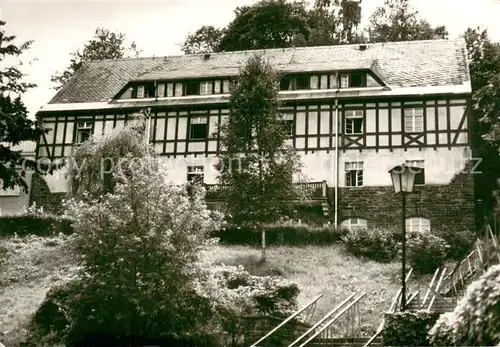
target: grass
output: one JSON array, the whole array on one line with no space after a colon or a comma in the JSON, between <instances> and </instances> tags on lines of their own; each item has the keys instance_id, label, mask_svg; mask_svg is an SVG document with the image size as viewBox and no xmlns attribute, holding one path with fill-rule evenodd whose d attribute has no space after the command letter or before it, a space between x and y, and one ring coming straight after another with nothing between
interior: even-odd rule
<instances>
[{"instance_id":1,"label":"grass","mask_svg":"<svg viewBox=\"0 0 500 347\"><path fill-rule=\"evenodd\" d=\"M21 238L0 238L0 264L0 341L7 346L17 346L24 336L31 317L44 299L48 290L70 276L75 269L71 257L65 248L65 239L60 237L25 237Z\"/></svg>"},{"instance_id":2,"label":"grass","mask_svg":"<svg viewBox=\"0 0 500 347\"><path fill-rule=\"evenodd\" d=\"M360 303L361 322L367 331L371 331L378 326L382 313L388 309L394 296L400 286L400 263L383 264L359 259L345 252L342 246L338 245L326 247L311 246L303 247L292 247L284 246L267 248L267 262L260 261L261 250L255 248L240 246L219 246L214 247L207 256L227 265L243 265L251 274L281 276L298 284L301 291L299 298L299 306L303 306L321 293L326 293L318 302L314 318L318 319L346 298L353 293L367 293ZM26 327L50 288L70 278L76 269L72 258L67 249L64 237L24 237L22 238L0 238L0 342L8 346L18 346L26 331ZM429 277L419 279L429 283Z\"/></svg>"},{"instance_id":3,"label":"grass","mask_svg":"<svg viewBox=\"0 0 500 347\"><path fill-rule=\"evenodd\" d=\"M267 249L267 260L264 264L260 260L260 249L241 246L217 246L211 252L213 258L227 265L242 265L255 275L264 275L269 274L282 276L298 284L301 290L299 298L299 306L304 306L321 293L325 293L318 303L315 318L320 318L353 293L367 293L360 303L361 323L369 331L377 328L382 314L390 307L392 300L400 285L399 279L400 267L399 263L383 264L359 259L344 252L343 247L339 246L321 247L273 247Z\"/></svg>"}]
</instances>

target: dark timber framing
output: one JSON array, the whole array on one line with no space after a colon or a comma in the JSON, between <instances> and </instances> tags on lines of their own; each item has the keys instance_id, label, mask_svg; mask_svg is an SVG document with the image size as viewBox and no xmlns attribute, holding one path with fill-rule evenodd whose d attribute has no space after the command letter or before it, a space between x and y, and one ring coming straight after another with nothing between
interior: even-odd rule
<instances>
[{"instance_id":1,"label":"dark timber framing","mask_svg":"<svg viewBox=\"0 0 500 347\"><path fill-rule=\"evenodd\" d=\"M412 148L449 148L470 145L469 136L465 141L459 140L468 135L469 129L465 129L470 111L470 101L467 95L450 97L436 97L348 100L339 100L338 106L339 122L339 150L347 151L407 149ZM163 107L152 107L152 133L150 139L161 155L172 157L195 155L217 155L220 150L221 139L220 124L229 111L225 105L200 105L171 108ZM283 105L287 110L293 112L294 134L289 138L296 149L305 153L328 152L334 150L335 100L319 100L317 101L296 101ZM50 137L42 136L37 147L37 158L44 152L38 147L44 147L48 157L53 158L66 155L76 139L78 122L92 122L92 131L96 135L96 121L102 122L102 129L116 128L119 122L126 123L130 115L139 109L122 110L118 113L102 110L70 112L47 112L39 115L52 131ZM404 109L413 108L423 108L423 132L415 133L405 133L404 117ZM351 135L345 133L345 110L363 110L363 133ZM191 116L207 116L208 134L206 139L189 140L189 125ZM451 117L457 117L456 113L452 114L452 107L463 106L465 110L459 120L455 118L453 123L458 126L452 129ZM401 113L401 129L394 131L393 112L397 108ZM429 131L428 108L434 108L434 129ZM322 123L327 121L323 115L327 111L329 134L322 133ZM73 139L68 139L66 135L69 123L73 123ZM312 114L316 115L316 124L310 135L309 131ZM189 145L196 142L204 144L194 151ZM163 118L164 131L157 131L158 125ZM386 110L387 118L381 116L381 110ZM185 135L185 139L178 138L181 130ZM305 130L303 134L297 135L298 128ZM217 127L212 121L212 117L217 117ZM63 129L62 136L57 136L58 129ZM296 148L299 141L303 142L303 146ZM169 133L174 133L174 138L168 138ZM439 126L446 123L446 129ZM299 114L304 115L304 119L300 119ZM440 136L448 140L443 142ZM376 130L368 133L368 129ZM163 135L158 139L157 134Z\"/></svg>"}]
</instances>

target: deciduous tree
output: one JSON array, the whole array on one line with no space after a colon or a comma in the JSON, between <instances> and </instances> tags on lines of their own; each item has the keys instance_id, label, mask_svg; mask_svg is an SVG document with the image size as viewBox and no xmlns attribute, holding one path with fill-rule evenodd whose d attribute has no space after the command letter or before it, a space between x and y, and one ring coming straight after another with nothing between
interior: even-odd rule
<instances>
[{"instance_id":1,"label":"deciduous tree","mask_svg":"<svg viewBox=\"0 0 500 347\"><path fill-rule=\"evenodd\" d=\"M411 7L409 0L385 0L384 5L377 8L371 16L367 29L370 42L383 42L406 41L436 39L446 39L448 34L444 26L433 27L424 19L419 16L417 11Z\"/></svg>"},{"instance_id":2,"label":"deciduous tree","mask_svg":"<svg viewBox=\"0 0 500 347\"><path fill-rule=\"evenodd\" d=\"M71 53L70 65L62 72L56 74L51 77L51 81L57 84L54 89L58 90L72 77L85 62L92 60L115 59L122 58L128 56L133 56L138 57L140 53L134 41L127 47L125 43L126 38L125 34L118 32L113 32L107 29L101 28L97 28L92 38L84 45L83 49Z\"/></svg>"},{"instance_id":3,"label":"deciduous tree","mask_svg":"<svg viewBox=\"0 0 500 347\"><path fill-rule=\"evenodd\" d=\"M203 26L193 33L188 35L185 40L182 46L182 51L186 54L194 54L215 52L219 51L220 42L224 34L225 29L219 29L214 27L210 25L208 25Z\"/></svg>"},{"instance_id":4,"label":"deciduous tree","mask_svg":"<svg viewBox=\"0 0 500 347\"><path fill-rule=\"evenodd\" d=\"M491 41L486 30L479 28L468 28L464 34L468 55L474 106L472 111L471 132L471 143L474 157L482 159L477 169L481 174L475 174L476 198L482 200L482 204L478 210L478 224L483 223L483 213L487 213L497 204L496 197L491 193L498 189L497 181L500 170L500 160L499 153L500 137L498 131L499 125L498 116L500 112L500 106L498 102L499 91L500 57L500 43Z\"/></svg>"},{"instance_id":5,"label":"deciduous tree","mask_svg":"<svg viewBox=\"0 0 500 347\"><path fill-rule=\"evenodd\" d=\"M218 169L220 173L220 182L228 187L224 191L224 197L233 223L249 225L262 231L263 257L265 259L265 237L264 224L278 221L283 214L289 212L294 200L300 199L304 197L293 182L295 175L297 179L301 171L300 158L293 148L285 144L289 124L283 121L278 98L279 86L279 74L259 56L252 56L242 70L232 89L229 103L230 113L228 121L222 126L221 133L223 154Z\"/></svg>"},{"instance_id":6,"label":"deciduous tree","mask_svg":"<svg viewBox=\"0 0 500 347\"><path fill-rule=\"evenodd\" d=\"M32 41L21 43L15 43L16 36L7 34L4 29L6 22L0 21L0 61L4 67L0 70L0 183L0 189L8 189L17 186L21 186L27 191L28 187L25 178L27 169L40 173L48 172L46 167L39 166L32 160L24 158L20 151L13 150L13 146L19 145L22 141L36 141L45 131L39 121L33 121L28 118L28 112L21 98L22 94L37 85L23 81L24 74L21 70L21 63L9 65L25 51L30 48Z\"/></svg>"}]
</instances>

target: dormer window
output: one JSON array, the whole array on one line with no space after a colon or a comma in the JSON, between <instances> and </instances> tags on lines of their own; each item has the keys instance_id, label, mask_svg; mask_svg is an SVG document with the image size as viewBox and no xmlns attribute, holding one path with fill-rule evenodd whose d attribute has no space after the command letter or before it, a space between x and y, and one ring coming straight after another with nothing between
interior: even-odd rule
<instances>
[{"instance_id":1,"label":"dormer window","mask_svg":"<svg viewBox=\"0 0 500 347\"><path fill-rule=\"evenodd\" d=\"M365 72L352 72L350 73L344 73L340 74L339 84L340 88L357 88L366 87L367 73Z\"/></svg>"},{"instance_id":2,"label":"dormer window","mask_svg":"<svg viewBox=\"0 0 500 347\"><path fill-rule=\"evenodd\" d=\"M295 89L298 90L304 90L309 89L310 85L310 77L306 75L297 75L295 79Z\"/></svg>"},{"instance_id":3,"label":"dormer window","mask_svg":"<svg viewBox=\"0 0 500 347\"><path fill-rule=\"evenodd\" d=\"M153 98L156 96L155 83L153 82L148 83L144 84L144 98Z\"/></svg>"},{"instance_id":4,"label":"dormer window","mask_svg":"<svg viewBox=\"0 0 500 347\"><path fill-rule=\"evenodd\" d=\"M200 95L200 83L198 82L186 82L184 85L184 93L182 93L186 96L195 95Z\"/></svg>"},{"instance_id":5,"label":"dormer window","mask_svg":"<svg viewBox=\"0 0 500 347\"><path fill-rule=\"evenodd\" d=\"M284 91L289 90L287 91L298 90L306 90L310 89L311 84L310 81L310 76L308 75L292 75L290 76L285 76L281 79L280 84L280 90Z\"/></svg>"},{"instance_id":6,"label":"dormer window","mask_svg":"<svg viewBox=\"0 0 500 347\"><path fill-rule=\"evenodd\" d=\"M280 90L286 91L289 90L293 90L294 85L294 81L293 77L289 76L285 76L281 79L280 84Z\"/></svg>"},{"instance_id":7,"label":"dormer window","mask_svg":"<svg viewBox=\"0 0 500 347\"><path fill-rule=\"evenodd\" d=\"M347 74L341 74L340 77L340 88L348 88L349 86L349 75Z\"/></svg>"},{"instance_id":8,"label":"dormer window","mask_svg":"<svg viewBox=\"0 0 500 347\"><path fill-rule=\"evenodd\" d=\"M353 72L350 77L350 87L354 88L359 87L364 87L366 84L365 79L366 74L361 72Z\"/></svg>"}]
</instances>

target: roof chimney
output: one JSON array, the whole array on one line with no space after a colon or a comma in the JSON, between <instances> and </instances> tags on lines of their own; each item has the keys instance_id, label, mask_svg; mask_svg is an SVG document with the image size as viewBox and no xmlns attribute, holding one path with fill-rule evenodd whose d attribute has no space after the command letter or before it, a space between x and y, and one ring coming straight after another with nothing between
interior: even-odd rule
<instances>
[{"instance_id":1,"label":"roof chimney","mask_svg":"<svg viewBox=\"0 0 500 347\"><path fill-rule=\"evenodd\" d=\"M359 46L359 50L361 51L365 51L367 49L367 45L365 44L360 44Z\"/></svg>"},{"instance_id":2,"label":"roof chimney","mask_svg":"<svg viewBox=\"0 0 500 347\"><path fill-rule=\"evenodd\" d=\"M204 59L205 61L210 59L210 55L211 57L210 53L205 53L204 55Z\"/></svg>"}]
</instances>

